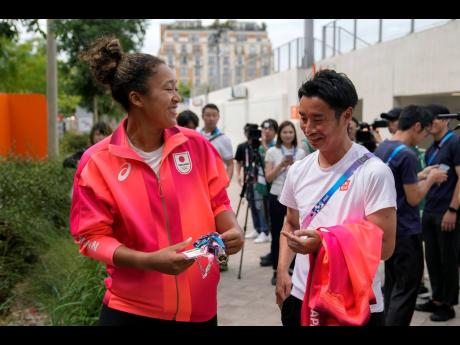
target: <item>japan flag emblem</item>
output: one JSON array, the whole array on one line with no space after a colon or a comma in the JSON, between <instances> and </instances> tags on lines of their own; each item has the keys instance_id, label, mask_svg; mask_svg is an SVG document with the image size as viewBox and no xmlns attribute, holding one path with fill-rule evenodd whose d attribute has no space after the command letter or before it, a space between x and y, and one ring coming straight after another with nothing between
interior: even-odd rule
<instances>
[{"instance_id":1,"label":"japan flag emblem","mask_svg":"<svg viewBox=\"0 0 460 345\"><path fill-rule=\"evenodd\" d=\"M184 151L186 152L177 153L173 154L174 161L177 171L182 174L189 174L192 169L192 164L190 156L188 151Z\"/></svg>"}]
</instances>

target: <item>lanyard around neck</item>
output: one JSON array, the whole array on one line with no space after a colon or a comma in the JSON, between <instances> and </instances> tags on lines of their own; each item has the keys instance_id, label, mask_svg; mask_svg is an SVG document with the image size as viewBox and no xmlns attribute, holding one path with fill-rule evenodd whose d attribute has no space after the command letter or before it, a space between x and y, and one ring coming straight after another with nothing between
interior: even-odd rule
<instances>
[{"instance_id":1,"label":"lanyard around neck","mask_svg":"<svg viewBox=\"0 0 460 345\"><path fill-rule=\"evenodd\" d=\"M321 210L325 206L332 196L342 185L346 180L352 176L354 172L370 158L374 157L373 153L368 152L355 161L336 182L316 204L310 212L305 218L302 223L301 229L306 229L311 223L314 218Z\"/></svg>"},{"instance_id":2,"label":"lanyard around neck","mask_svg":"<svg viewBox=\"0 0 460 345\"><path fill-rule=\"evenodd\" d=\"M404 144L400 144L402 145L397 146L392 152L388 158L385 163L386 163L388 166L391 161L399 152L405 148L406 148L406 145Z\"/></svg>"},{"instance_id":3,"label":"lanyard around neck","mask_svg":"<svg viewBox=\"0 0 460 345\"><path fill-rule=\"evenodd\" d=\"M431 165L437 155L442 147L454 134L454 132L450 131L442 138L442 140L441 141L434 152L429 158L427 162L427 165Z\"/></svg>"},{"instance_id":4,"label":"lanyard around neck","mask_svg":"<svg viewBox=\"0 0 460 345\"><path fill-rule=\"evenodd\" d=\"M297 149L294 145L293 148L293 157L295 161L295 159ZM283 145L281 145L280 148L283 156L285 156L285 151L283 147Z\"/></svg>"}]
</instances>

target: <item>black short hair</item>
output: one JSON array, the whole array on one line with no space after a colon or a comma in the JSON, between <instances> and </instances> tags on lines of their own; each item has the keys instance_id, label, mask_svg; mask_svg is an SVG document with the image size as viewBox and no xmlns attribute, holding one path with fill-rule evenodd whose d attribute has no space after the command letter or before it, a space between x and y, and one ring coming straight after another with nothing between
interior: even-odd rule
<instances>
[{"instance_id":1,"label":"black short hair","mask_svg":"<svg viewBox=\"0 0 460 345\"><path fill-rule=\"evenodd\" d=\"M203 115L205 111L208 107L209 108L213 109L220 113L219 109L215 104L209 103L205 105L202 109L202 113Z\"/></svg>"},{"instance_id":2,"label":"black short hair","mask_svg":"<svg viewBox=\"0 0 460 345\"><path fill-rule=\"evenodd\" d=\"M183 110L177 117L177 121L178 125L185 128L190 121L197 127L198 127L199 123L199 119L197 115L192 111L188 110Z\"/></svg>"},{"instance_id":3,"label":"black short hair","mask_svg":"<svg viewBox=\"0 0 460 345\"><path fill-rule=\"evenodd\" d=\"M443 105L439 104L430 104L424 107L426 108L432 113L433 117L435 117L440 114L449 114L450 112L448 108Z\"/></svg>"},{"instance_id":4,"label":"black short hair","mask_svg":"<svg viewBox=\"0 0 460 345\"><path fill-rule=\"evenodd\" d=\"M271 118L265 120L261 123L261 127L263 128L267 126L266 123L268 123L269 127L273 128L276 133L278 130L278 125L277 121Z\"/></svg>"},{"instance_id":5,"label":"black short hair","mask_svg":"<svg viewBox=\"0 0 460 345\"><path fill-rule=\"evenodd\" d=\"M421 128L423 129L432 124L433 118L432 114L426 107L415 105L409 105L404 108L401 112L398 123L398 129L404 131L409 129L418 122L421 124Z\"/></svg>"},{"instance_id":6,"label":"black short hair","mask_svg":"<svg viewBox=\"0 0 460 345\"><path fill-rule=\"evenodd\" d=\"M100 121L93 125L90 131L90 136L89 134L91 145L95 144L94 136L95 138L96 132L97 132L105 136L109 136L112 132L113 131L110 125L104 121Z\"/></svg>"},{"instance_id":7,"label":"black short hair","mask_svg":"<svg viewBox=\"0 0 460 345\"><path fill-rule=\"evenodd\" d=\"M344 73L338 73L334 70L325 69L317 72L311 79L307 81L299 88L298 93L299 101L303 96L308 97L317 97L324 101L335 111L337 120L340 116L348 107L354 108L358 102L358 98L356 90L350 79Z\"/></svg>"}]
</instances>

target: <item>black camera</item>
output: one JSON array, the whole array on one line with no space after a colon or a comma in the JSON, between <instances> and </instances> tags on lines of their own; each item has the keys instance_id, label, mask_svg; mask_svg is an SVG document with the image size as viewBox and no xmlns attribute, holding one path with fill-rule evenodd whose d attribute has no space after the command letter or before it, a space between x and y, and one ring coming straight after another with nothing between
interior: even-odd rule
<instances>
[{"instance_id":1,"label":"black camera","mask_svg":"<svg viewBox=\"0 0 460 345\"><path fill-rule=\"evenodd\" d=\"M262 133L260 129L259 131L259 126L255 124L248 124L246 127L247 137L250 144L253 149L258 149L261 144L261 137Z\"/></svg>"},{"instance_id":2,"label":"black camera","mask_svg":"<svg viewBox=\"0 0 460 345\"><path fill-rule=\"evenodd\" d=\"M361 122L359 125L358 130L357 130L355 139L357 143L362 145L368 149L371 152L375 151L376 147L377 147L375 139L371 131L371 128L374 129L378 126L374 127L375 124L380 125L380 127L384 127L382 121L380 120L376 120L373 124L369 125L369 124L365 122Z\"/></svg>"},{"instance_id":3,"label":"black camera","mask_svg":"<svg viewBox=\"0 0 460 345\"><path fill-rule=\"evenodd\" d=\"M375 120L371 125L372 129L375 130L377 128L384 128L388 127L388 120L384 120L385 119L381 120Z\"/></svg>"}]
</instances>

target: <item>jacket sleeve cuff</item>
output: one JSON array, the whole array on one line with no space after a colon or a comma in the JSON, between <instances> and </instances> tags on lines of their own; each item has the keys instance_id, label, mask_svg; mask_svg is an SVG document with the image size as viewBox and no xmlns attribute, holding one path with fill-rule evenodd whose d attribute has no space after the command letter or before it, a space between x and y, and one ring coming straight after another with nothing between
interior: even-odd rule
<instances>
[{"instance_id":1,"label":"jacket sleeve cuff","mask_svg":"<svg viewBox=\"0 0 460 345\"><path fill-rule=\"evenodd\" d=\"M83 241L80 245L80 252L84 255L88 256L98 261L101 261L109 265L115 266L113 260L113 255L115 251L118 247L122 245L118 240L112 237L107 236L103 236L95 239L87 240Z\"/></svg>"}]
</instances>

